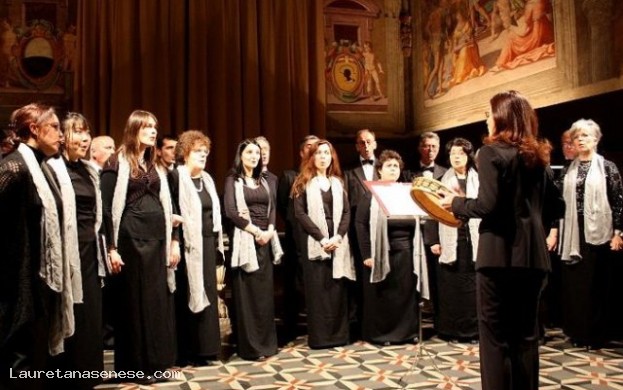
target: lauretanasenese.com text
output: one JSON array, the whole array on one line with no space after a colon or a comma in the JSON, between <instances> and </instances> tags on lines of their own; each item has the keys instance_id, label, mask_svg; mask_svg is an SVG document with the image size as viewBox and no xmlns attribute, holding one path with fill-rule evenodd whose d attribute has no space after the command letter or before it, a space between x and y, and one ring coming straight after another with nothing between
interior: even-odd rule
<instances>
[{"instance_id":1,"label":"lauretanasenese.com text","mask_svg":"<svg viewBox=\"0 0 623 390\"><path fill-rule=\"evenodd\" d=\"M9 372L9 378L14 379L102 379L103 381L115 379L131 381L134 380L152 379L161 380L179 380L183 379L183 375L181 371L174 371L170 370L162 371L155 371L154 373L147 374L142 371L125 371L105 370L101 371L95 370L63 370L59 369L51 370L14 370L10 367Z\"/></svg>"}]
</instances>

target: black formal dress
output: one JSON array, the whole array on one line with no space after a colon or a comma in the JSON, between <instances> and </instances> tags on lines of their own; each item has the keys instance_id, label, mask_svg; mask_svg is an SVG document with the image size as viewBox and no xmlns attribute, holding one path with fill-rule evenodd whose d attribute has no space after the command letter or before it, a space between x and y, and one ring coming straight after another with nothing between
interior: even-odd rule
<instances>
[{"instance_id":1,"label":"black formal dress","mask_svg":"<svg viewBox=\"0 0 623 390\"><path fill-rule=\"evenodd\" d=\"M452 211L460 218L482 218L477 261L477 300L479 328L482 389L487 390L520 389L525 390L538 389L539 358L538 353L539 333L537 323L538 302L550 267L550 261L546 243L546 233L554 220L564 216L564 201L552 178L551 170L542 167L526 168L517 148L502 143L495 143L481 147L479 157L479 191L477 199L455 198L452 204Z\"/></svg>"},{"instance_id":2,"label":"black formal dress","mask_svg":"<svg viewBox=\"0 0 623 390\"><path fill-rule=\"evenodd\" d=\"M117 245L117 250L125 264L120 273L113 276L117 299L114 325L115 343L114 361L116 370L142 370L148 374L174 366L176 358L176 335L174 319L174 299L167 283L167 263L165 215L159 197L161 183L154 164L149 166L146 172L141 169L139 177L129 178L125 207L120 222ZM113 242L112 204L118 173L117 155L113 155L102 172L101 181L103 205L103 220L108 244Z\"/></svg>"},{"instance_id":3,"label":"black formal dress","mask_svg":"<svg viewBox=\"0 0 623 390\"><path fill-rule=\"evenodd\" d=\"M299 237L307 309L308 343L311 348L317 349L345 345L349 342L348 299L347 280L343 278L333 279L333 259L323 260L310 260L308 254L308 236L320 242L324 237L319 227L307 215L307 197L305 192L294 199L295 216L298 222L297 226ZM349 205L345 192L343 197L344 207L341 221L333 221L333 196L331 190L321 192L325 217L329 232L334 232L334 223L338 224L337 232L343 237L347 234L350 221Z\"/></svg>"},{"instance_id":4,"label":"black formal dress","mask_svg":"<svg viewBox=\"0 0 623 390\"><path fill-rule=\"evenodd\" d=\"M449 264L439 263L437 270L438 301L435 327L440 337L464 341L478 339L478 328L476 304L476 274L469 224L465 223L457 229L456 254L456 261ZM466 179L457 179L462 191L466 193Z\"/></svg>"},{"instance_id":5,"label":"black formal dress","mask_svg":"<svg viewBox=\"0 0 623 390\"><path fill-rule=\"evenodd\" d=\"M98 371L103 369L102 327L102 291L101 280L98 272L99 266L97 252L97 238L95 229L96 219L96 196L98 196L89 172L82 161L72 162L65 161L66 167L74 189L77 221L77 227L83 295L83 303L74 305L75 327L74 335L67 339L65 345L65 352L59 356L59 365L66 370ZM82 389L89 389L102 381L99 379L73 380L71 384L64 381L62 384L63 388Z\"/></svg>"},{"instance_id":6,"label":"black formal dress","mask_svg":"<svg viewBox=\"0 0 623 390\"><path fill-rule=\"evenodd\" d=\"M419 294L417 290L417 277L414 273L413 258L413 242L415 231L415 220L389 220L387 230L389 245L388 252L390 271L383 281L371 283L370 279L371 269L364 266L363 275L363 310L362 335L364 340L377 344L393 344L413 342L418 335L418 306ZM367 194L361 201L357 209L357 215L355 221L362 260L376 257L371 253L370 228L370 211L371 195Z\"/></svg>"},{"instance_id":7,"label":"black formal dress","mask_svg":"<svg viewBox=\"0 0 623 390\"><path fill-rule=\"evenodd\" d=\"M616 294L617 286L614 276L615 263L620 260L620 254L610 250L610 240L600 245L593 245L586 242L584 231L584 215L585 211L584 198L586 179L592 161L579 161L576 183L576 206L579 232L581 261L575 262L562 261L562 285L563 331L577 345L599 347L611 337L614 330L611 326L616 321L615 302L620 301L621 294ZM620 174L615 164L605 159L604 164L606 185L608 202L612 211L612 224L614 229L623 230L623 192ZM560 189L564 178L564 174L560 181Z\"/></svg>"},{"instance_id":8,"label":"black formal dress","mask_svg":"<svg viewBox=\"0 0 623 390\"><path fill-rule=\"evenodd\" d=\"M3 373L0 377L0 387L10 389L43 389L47 381L43 379L10 379L9 368L13 369L13 375L18 376L20 371L43 370L52 368L48 350L48 333L52 316L57 314L56 309L60 304L60 295L52 291L40 277L39 272L41 261L41 229L43 206L29 170L23 157L17 150L3 157L0 166L0 235L0 251L4 265L0 277L0 367ZM59 214L59 225L62 220L62 203L60 193L53 182L54 178L43 171L55 197ZM39 151L32 149L37 162L41 165L46 157Z\"/></svg>"},{"instance_id":9,"label":"black formal dress","mask_svg":"<svg viewBox=\"0 0 623 390\"><path fill-rule=\"evenodd\" d=\"M294 226L296 225L293 202L290 193L298 172L294 170L285 170L279 180L277 194L277 209L285 224L283 245L284 255L282 259L282 265L276 272L280 275L283 282L283 314L284 328L283 343L292 340L299 335L298 320L299 313L304 312L303 278L302 271L299 260L300 255L299 251L298 236L295 232Z\"/></svg>"},{"instance_id":10,"label":"black formal dress","mask_svg":"<svg viewBox=\"0 0 623 390\"><path fill-rule=\"evenodd\" d=\"M218 233L213 231L214 227L213 216L213 203L208 191L199 178L191 179L197 188L203 188L197 194L201 202L202 209L201 222L203 252L203 285L210 304L200 312L194 313L189 309L189 285L186 260L182 250L182 260L179 264L176 273L176 291L175 295L176 325L178 345L178 363L204 364L208 360L217 360L221 347L218 306L218 299L216 275L216 266L223 261L222 256L217 249ZM174 169L168 175L174 210L179 204L179 172ZM185 245L183 230L183 226L179 233L180 247L184 249Z\"/></svg>"},{"instance_id":11,"label":"black formal dress","mask_svg":"<svg viewBox=\"0 0 623 390\"><path fill-rule=\"evenodd\" d=\"M432 252L432 246L439 244L439 222L433 219L424 219L421 230L425 249L426 260L427 264L430 299L433 308L435 325L438 321L437 315L439 311L438 305L439 305L437 278L437 271L439 267L439 256ZM412 171L406 170L402 172L402 179L408 182L412 182L414 178L426 176L440 181L448 169L434 163L432 167L424 167L420 165L416 170Z\"/></svg>"},{"instance_id":12,"label":"black formal dress","mask_svg":"<svg viewBox=\"0 0 623 390\"><path fill-rule=\"evenodd\" d=\"M234 302L234 310L232 314L238 353L241 358L251 360L275 355L278 348L275 321L273 271L271 243L261 246L256 243L255 247L259 269L253 272L247 272L238 267L232 269L232 294ZM243 189L244 199L249 210L252 223L263 230L275 224L276 212L274 205L270 200L271 195L262 184L255 188L244 185ZM224 207L227 218L239 229L244 229L250 222L246 219L241 217L236 206L235 191L235 177L231 175L226 178L224 196ZM233 237L233 233L228 236Z\"/></svg>"}]
</instances>

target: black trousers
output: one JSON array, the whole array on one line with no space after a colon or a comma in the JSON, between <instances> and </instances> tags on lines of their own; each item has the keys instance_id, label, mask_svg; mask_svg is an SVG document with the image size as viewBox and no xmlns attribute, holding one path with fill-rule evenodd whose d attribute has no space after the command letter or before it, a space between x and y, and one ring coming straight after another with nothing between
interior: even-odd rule
<instances>
[{"instance_id":1,"label":"black trousers","mask_svg":"<svg viewBox=\"0 0 623 390\"><path fill-rule=\"evenodd\" d=\"M477 302L480 342L480 354L482 390L538 390L539 360L538 344L539 338L537 320L539 300L546 281L546 271L540 270L513 268L484 268L477 271Z\"/></svg>"}]
</instances>

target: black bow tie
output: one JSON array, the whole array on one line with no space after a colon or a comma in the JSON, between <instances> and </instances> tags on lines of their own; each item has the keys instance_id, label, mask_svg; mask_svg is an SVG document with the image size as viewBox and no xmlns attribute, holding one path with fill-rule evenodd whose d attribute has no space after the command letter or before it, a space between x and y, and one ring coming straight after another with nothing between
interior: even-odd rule
<instances>
[{"instance_id":1,"label":"black bow tie","mask_svg":"<svg viewBox=\"0 0 623 390\"><path fill-rule=\"evenodd\" d=\"M421 168L422 172L427 171L434 172L434 167L423 167Z\"/></svg>"},{"instance_id":2,"label":"black bow tie","mask_svg":"<svg viewBox=\"0 0 623 390\"><path fill-rule=\"evenodd\" d=\"M361 164L363 165L370 164L368 165L372 165L374 164L374 160L370 159L363 159L362 161L361 159Z\"/></svg>"}]
</instances>

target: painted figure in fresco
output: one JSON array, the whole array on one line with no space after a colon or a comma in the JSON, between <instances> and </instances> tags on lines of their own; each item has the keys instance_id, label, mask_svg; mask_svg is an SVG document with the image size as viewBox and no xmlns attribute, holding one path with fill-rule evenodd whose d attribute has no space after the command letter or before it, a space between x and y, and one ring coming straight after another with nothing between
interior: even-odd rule
<instances>
[{"instance_id":1,"label":"painted figure in fresco","mask_svg":"<svg viewBox=\"0 0 623 390\"><path fill-rule=\"evenodd\" d=\"M444 36L443 31L444 11L445 1L441 0L440 1L429 14L425 29L430 47L431 53L432 66L425 87L425 92L432 98L441 92L442 78L441 68L443 60L443 50ZM433 89L433 82L437 82L436 86Z\"/></svg>"},{"instance_id":2,"label":"painted figure in fresco","mask_svg":"<svg viewBox=\"0 0 623 390\"><path fill-rule=\"evenodd\" d=\"M9 83L11 70L11 64L14 58L13 49L17 43L17 37L9 20L3 19L0 23L0 39L1 43L0 60L0 87L9 87Z\"/></svg>"},{"instance_id":3,"label":"painted figure in fresco","mask_svg":"<svg viewBox=\"0 0 623 390\"><path fill-rule=\"evenodd\" d=\"M64 54L63 60L63 64L62 68L66 71L70 71L74 70L75 62L75 57L77 48L77 44L76 27L71 24L63 34L62 39Z\"/></svg>"},{"instance_id":4,"label":"painted figure in fresco","mask_svg":"<svg viewBox=\"0 0 623 390\"><path fill-rule=\"evenodd\" d=\"M478 46L475 39L473 27L460 8L455 12L456 20L456 25L452 35L454 58L454 69L452 81L451 85L456 85L474 77L481 76L486 70L480 56Z\"/></svg>"},{"instance_id":5,"label":"painted figure in fresco","mask_svg":"<svg viewBox=\"0 0 623 390\"><path fill-rule=\"evenodd\" d=\"M479 31L485 30L488 27L492 25L491 17L490 16L482 5L481 5L479 0L469 0L470 5L469 9L470 21L473 28L476 29L480 27ZM485 25L480 24L478 16L480 15Z\"/></svg>"},{"instance_id":6,"label":"painted figure in fresco","mask_svg":"<svg viewBox=\"0 0 623 390\"><path fill-rule=\"evenodd\" d=\"M537 61L543 58L555 55L554 40L554 31L552 21L549 16L552 12L551 0L530 0L526 2L523 14L518 20L518 26L511 26L509 36L496 62L496 65L490 70L495 72L505 69L513 69L519 66Z\"/></svg>"},{"instance_id":7,"label":"painted figure in fresco","mask_svg":"<svg viewBox=\"0 0 623 390\"><path fill-rule=\"evenodd\" d=\"M372 46L370 41L364 41L362 55L364 59L364 64L366 83L366 94L369 96L373 96L375 100L384 98L381 88L379 75L384 73L380 62L376 60L374 52L372 50Z\"/></svg>"},{"instance_id":8,"label":"painted figure in fresco","mask_svg":"<svg viewBox=\"0 0 623 390\"><path fill-rule=\"evenodd\" d=\"M495 0L493 3L493 8L491 12L491 23L490 27L491 35L491 41L493 41L499 36L501 32L510 28L513 23L511 4L509 0Z\"/></svg>"}]
</instances>

